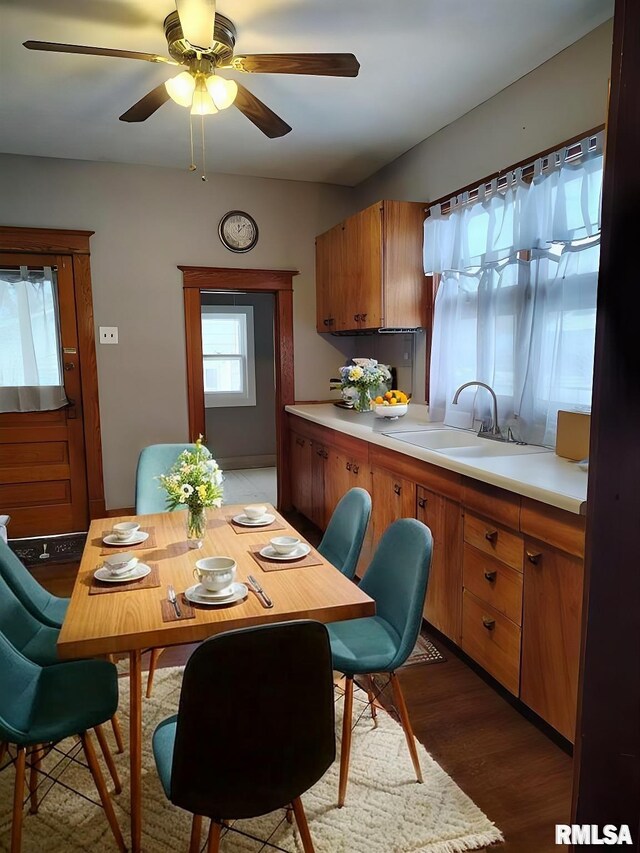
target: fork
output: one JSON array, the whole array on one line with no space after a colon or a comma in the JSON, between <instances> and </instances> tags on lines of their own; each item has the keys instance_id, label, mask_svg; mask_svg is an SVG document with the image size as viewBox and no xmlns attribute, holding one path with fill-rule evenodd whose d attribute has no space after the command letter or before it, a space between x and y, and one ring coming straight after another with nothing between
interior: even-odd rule
<instances>
[{"instance_id":1,"label":"fork","mask_svg":"<svg viewBox=\"0 0 640 853\"><path fill-rule=\"evenodd\" d=\"M172 603L177 617L180 618L182 613L178 604L177 597L173 585L169 585L167 589L167 596L168 600Z\"/></svg>"}]
</instances>

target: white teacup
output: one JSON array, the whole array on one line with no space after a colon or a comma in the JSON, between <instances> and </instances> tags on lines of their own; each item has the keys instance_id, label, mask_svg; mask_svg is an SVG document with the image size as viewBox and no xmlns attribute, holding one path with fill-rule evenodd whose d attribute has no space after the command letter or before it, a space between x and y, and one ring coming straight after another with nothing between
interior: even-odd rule
<instances>
[{"instance_id":1,"label":"white teacup","mask_svg":"<svg viewBox=\"0 0 640 853\"><path fill-rule=\"evenodd\" d=\"M133 552L126 552L107 556L104 560L104 564L107 568L110 574L115 576L129 572L134 568L138 561Z\"/></svg>"},{"instance_id":2,"label":"white teacup","mask_svg":"<svg viewBox=\"0 0 640 853\"><path fill-rule=\"evenodd\" d=\"M237 566L234 558L223 556L215 556L201 559L197 561L194 570L194 576L202 585L207 591L221 594L227 591L231 592L231 586L235 578Z\"/></svg>"},{"instance_id":3,"label":"white teacup","mask_svg":"<svg viewBox=\"0 0 640 853\"><path fill-rule=\"evenodd\" d=\"M125 542L132 538L140 528L140 524L133 522L121 522L114 525L112 529L113 535L119 540Z\"/></svg>"},{"instance_id":4,"label":"white teacup","mask_svg":"<svg viewBox=\"0 0 640 853\"><path fill-rule=\"evenodd\" d=\"M277 553L283 555L287 555L294 551L300 544L300 539L292 536L278 536L280 537L275 537L270 540L270 544Z\"/></svg>"},{"instance_id":5,"label":"white teacup","mask_svg":"<svg viewBox=\"0 0 640 853\"><path fill-rule=\"evenodd\" d=\"M267 507L264 505L249 505L244 508L244 512L247 517L252 520L257 520L261 518L265 515L267 511Z\"/></svg>"}]
</instances>

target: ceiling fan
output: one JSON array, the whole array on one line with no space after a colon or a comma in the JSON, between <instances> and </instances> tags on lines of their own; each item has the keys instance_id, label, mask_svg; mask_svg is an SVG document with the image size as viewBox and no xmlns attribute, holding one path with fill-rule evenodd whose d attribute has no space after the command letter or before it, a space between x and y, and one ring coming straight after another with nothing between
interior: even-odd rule
<instances>
[{"instance_id":1,"label":"ceiling fan","mask_svg":"<svg viewBox=\"0 0 640 853\"><path fill-rule=\"evenodd\" d=\"M119 117L122 122L144 122L170 98L180 105L191 108L192 115L212 114L233 105L267 136L273 138L286 135L292 128L266 105L242 85L222 77L216 72L227 69L248 73L299 74L350 77L357 77L360 66L354 54L318 53L234 55L236 32L233 22L215 11L215 0L176 0L177 10L165 17L164 28L170 58L155 54L123 50L37 41L25 41L24 46L31 50L118 57L185 67L184 71L149 92Z\"/></svg>"}]
</instances>

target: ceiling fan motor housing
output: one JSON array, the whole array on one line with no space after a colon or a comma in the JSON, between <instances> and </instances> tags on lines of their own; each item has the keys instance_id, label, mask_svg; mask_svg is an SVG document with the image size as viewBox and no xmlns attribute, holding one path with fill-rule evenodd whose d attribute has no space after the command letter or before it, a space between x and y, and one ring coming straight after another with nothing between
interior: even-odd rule
<instances>
[{"instance_id":1,"label":"ceiling fan motor housing","mask_svg":"<svg viewBox=\"0 0 640 853\"><path fill-rule=\"evenodd\" d=\"M229 64L233 56L236 40L236 29L231 20L220 14L216 14L211 47L207 50L205 55L210 57L215 67ZM167 16L164 22L165 36L167 40L169 54L176 60L182 64L188 65L197 58L195 49L191 45L184 37L177 10Z\"/></svg>"}]
</instances>

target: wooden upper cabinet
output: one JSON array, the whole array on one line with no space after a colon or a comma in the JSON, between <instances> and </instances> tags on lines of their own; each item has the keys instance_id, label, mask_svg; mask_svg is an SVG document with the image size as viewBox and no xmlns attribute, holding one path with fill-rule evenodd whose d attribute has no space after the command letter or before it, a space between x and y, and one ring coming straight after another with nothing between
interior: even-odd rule
<instances>
[{"instance_id":1,"label":"wooden upper cabinet","mask_svg":"<svg viewBox=\"0 0 640 853\"><path fill-rule=\"evenodd\" d=\"M358 213L316 238L317 328L319 332L341 332L384 327L419 327L427 325L429 294L423 268L423 240L424 204L412 202L383 201L375 204Z\"/></svg>"}]
</instances>

